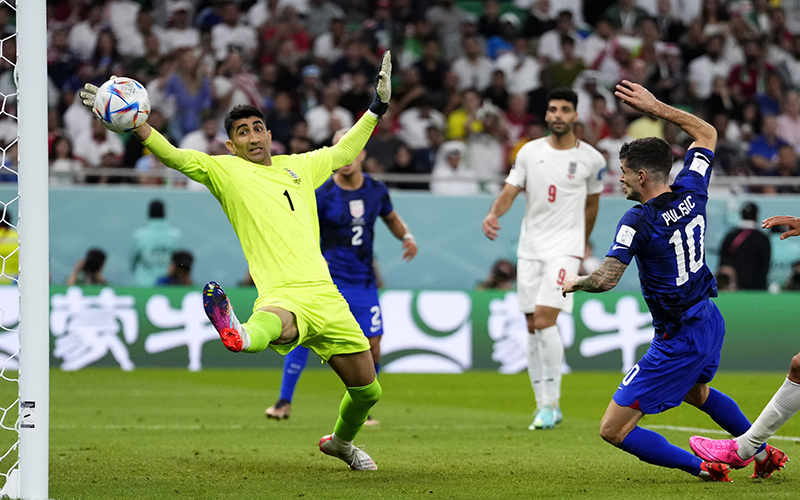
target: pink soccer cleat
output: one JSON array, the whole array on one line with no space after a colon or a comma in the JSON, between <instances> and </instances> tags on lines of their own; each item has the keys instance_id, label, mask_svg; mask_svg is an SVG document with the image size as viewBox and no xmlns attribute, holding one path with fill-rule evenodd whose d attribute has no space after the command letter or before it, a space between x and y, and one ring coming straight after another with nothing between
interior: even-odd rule
<instances>
[{"instance_id":1,"label":"pink soccer cleat","mask_svg":"<svg viewBox=\"0 0 800 500\"><path fill-rule=\"evenodd\" d=\"M741 468L746 466L753 460L752 457L745 460L740 457L737 453L738 449L738 444L734 439L724 440L716 440L699 436L694 436L690 438L690 446L695 454L703 460L711 462L719 462L727 464L735 468Z\"/></svg>"}]
</instances>

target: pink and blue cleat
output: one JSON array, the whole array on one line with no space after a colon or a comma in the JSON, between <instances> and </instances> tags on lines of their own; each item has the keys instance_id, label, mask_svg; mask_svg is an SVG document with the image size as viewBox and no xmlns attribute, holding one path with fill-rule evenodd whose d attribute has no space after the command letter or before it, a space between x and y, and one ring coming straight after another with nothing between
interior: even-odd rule
<instances>
[{"instance_id":1,"label":"pink and blue cleat","mask_svg":"<svg viewBox=\"0 0 800 500\"><path fill-rule=\"evenodd\" d=\"M242 328L233 311L227 296L224 291L218 283L211 281L204 286L203 293L203 303L204 309L211 323L218 332L223 343L227 349L233 352L239 352L243 350L243 340L240 334Z\"/></svg>"},{"instance_id":2,"label":"pink and blue cleat","mask_svg":"<svg viewBox=\"0 0 800 500\"><path fill-rule=\"evenodd\" d=\"M747 459L743 459L737 454L738 448L738 444L734 439L722 440L717 440L693 435L690 439L690 447L696 455L705 461L712 462L719 462L727 464L735 468L742 468L746 466L753 460L752 457Z\"/></svg>"}]
</instances>

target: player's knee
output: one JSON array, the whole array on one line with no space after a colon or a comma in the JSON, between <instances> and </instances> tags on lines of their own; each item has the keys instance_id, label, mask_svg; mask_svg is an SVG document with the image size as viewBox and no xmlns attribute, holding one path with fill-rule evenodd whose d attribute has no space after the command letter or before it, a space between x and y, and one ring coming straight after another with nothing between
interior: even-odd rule
<instances>
[{"instance_id":1,"label":"player's knee","mask_svg":"<svg viewBox=\"0 0 800 500\"><path fill-rule=\"evenodd\" d=\"M795 383L800 384L800 353L799 353L793 357L791 361L790 369L788 377L790 381Z\"/></svg>"},{"instance_id":2,"label":"player's knee","mask_svg":"<svg viewBox=\"0 0 800 500\"><path fill-rule=\"evenodd\" d=\"M600 431L600 435L602 439L616 447L620 447L622 440L619 436L619 431L616 427L611 425L605 420L601 422Z\"/></svg>"}]
</instances>

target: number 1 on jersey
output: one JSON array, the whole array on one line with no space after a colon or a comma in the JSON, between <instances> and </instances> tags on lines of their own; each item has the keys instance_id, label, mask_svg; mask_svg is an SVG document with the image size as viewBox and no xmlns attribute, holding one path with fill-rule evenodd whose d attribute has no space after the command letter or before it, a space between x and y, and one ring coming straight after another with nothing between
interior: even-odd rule
<instances>
[{"instance_id":1,"label":"number 1 on jersey","mask_svg":"<svg viewBox=\"0 0 800 500\"><path fill-rule=\"evenodd\" d=\"M291 211L295 211L295 209L289 193L288 194L288 190L285 190L283 194L285 195L288 201Z\"/></svg>"}]
</instances>

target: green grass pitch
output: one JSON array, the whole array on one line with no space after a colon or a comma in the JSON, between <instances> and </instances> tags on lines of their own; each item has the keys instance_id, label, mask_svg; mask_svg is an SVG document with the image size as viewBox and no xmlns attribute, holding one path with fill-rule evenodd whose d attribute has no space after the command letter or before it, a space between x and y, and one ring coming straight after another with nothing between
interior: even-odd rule
<instances>
[{"instance_id":1,"label":"green grass pitch","mask_svg":"<svg viewBox=\"0 0 800 500\"><path fill-rule=\"evenodd\" d=\"M355 443L364 445L379 467L377 472L351 472L343 462L318 452L318 438L331 432L344 388L330 370L306 370L301 379L289 421L266 421L263 410L277 399L281 373L275 370L218 371L138 370L127 374L117 370L89 369L73 373L51 371L50 496L54 499L371 499L416 498L442 499L701 498L797 498L800 479L794 462L768 480L750 480L751 468L732 472L733 484L705 483L683 472L650 466L603 442L598 435L599 421L622 375L617 373L577 373L564 377L562 404L564 422L551 431L527 431L534 403L526 373L510 376L476 371L462 375L382 374L383 397L372 413L382 424L362 430ZM713 385L736 399L748 417L754 420L786 375L721 372ZM661 426L717 429L706 415L688 406L643 419L643 425L661 431L670 441L687 449L691 431L668 429ZM797 416L778 433L785 438L771 442L800 462L800 426Z\"/></svg>"}]
</instances>

